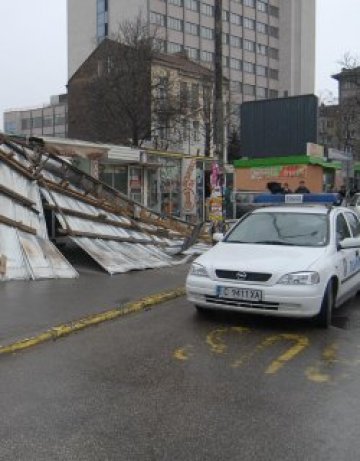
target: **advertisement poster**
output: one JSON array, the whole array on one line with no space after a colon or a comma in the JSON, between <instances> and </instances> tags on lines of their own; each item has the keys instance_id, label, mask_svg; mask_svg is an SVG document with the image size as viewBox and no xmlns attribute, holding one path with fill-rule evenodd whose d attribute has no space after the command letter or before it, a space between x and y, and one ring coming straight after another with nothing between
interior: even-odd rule
<instances>
[{"instance_id":1,"label":"advertisement poster","mask_svg":"<svg viewBox=\"0 0 360 461\"><path fill-rule=\"evenodd\" d=\"M183 214L190 215L196 215L197 211L196 188L196 159L183 159L182 172L182 210Z\"/></svg>"},{"instance_id":2,"label":"advertisement poster","mask_svg":"<svg viewBox=\"0 0 360 461\"><path fill-rule=\"evenodd\" d=\"M300 177L304 176L306 168L304 165L289 165L285 166L275 166L267 167L251 168L250 170L251 180L260 180L270 178L280 178L282 179L294 177Z\"/></svg>"},{"instance_id":3,"label":"advertisement poster","mask_svg":"<svg viewBox=\"0 0 360 461\"><path fill-rule=\"evenodd\" d=\"M217 222L218 222L222 221L223 217L222 196L221 188L220 187L216 187L212 189L212 191L209 203L209 217L210 221Z\"/></svg>"}]
</instances>

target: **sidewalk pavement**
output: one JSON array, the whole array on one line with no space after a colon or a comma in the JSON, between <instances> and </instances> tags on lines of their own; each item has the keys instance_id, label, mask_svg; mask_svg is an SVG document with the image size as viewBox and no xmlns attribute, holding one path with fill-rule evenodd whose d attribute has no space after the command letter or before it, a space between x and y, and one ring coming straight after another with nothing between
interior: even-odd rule
<instances>
[{"instance_id":1,"label":"sidewalk pavement","mask_svg":"<svg viewBox=\"0 0 360 461\"><path fill-rule=\"evenodd\" d=\"M58 325L78 320L87 316L104 312L110 309L118 308L127 303L150 295L184 286L187 272L189 268L188 264L165 268L137 271L111 276L103 272L93 265L83 265L74 264L80 275L79 279L61 280L27 281L15 281L0 283L0 344L5 345L40 333Z\"/></svg>"}]
</instances>

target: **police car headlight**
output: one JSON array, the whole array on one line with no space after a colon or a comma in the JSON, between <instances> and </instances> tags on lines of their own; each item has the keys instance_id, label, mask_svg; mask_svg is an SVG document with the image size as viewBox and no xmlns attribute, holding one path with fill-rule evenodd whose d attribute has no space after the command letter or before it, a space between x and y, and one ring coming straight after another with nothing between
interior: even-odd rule
<instances>
[{"instance_id":1,"label":"police car headlight","mask_svg":"<svg viewBox=\"0 0 360 461\"><path fill-rule=\"evenodd\" d=\"M209 277L209 276L205 267L197 263L193 263L190 270L190 275L192 275L202 277Z\"/></svg>"},{"instance_id":2,"label":"police car headlight","mask_svg":"<svg viewBox=\"0 0 360 461\"><path fill-rule=\"evenodd\" d=\"M316 272L299 272L295 273L290 273L285 275L277 282L278 284L291 285L311 285L318 284L320 281L320 277L318 273Z\"/></svg>"}]
</instances>

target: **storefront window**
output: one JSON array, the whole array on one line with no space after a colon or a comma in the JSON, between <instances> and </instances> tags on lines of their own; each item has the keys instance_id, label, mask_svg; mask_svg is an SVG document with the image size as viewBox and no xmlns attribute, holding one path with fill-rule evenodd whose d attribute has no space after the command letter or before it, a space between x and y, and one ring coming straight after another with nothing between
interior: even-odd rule
<instances>
[{"instance_id":1,"label":"storefront window","mask_svg":"<svg viewBox=\"0 0 360 461\"><path fill-rule=\"evenodd\" d=\"M148 182L148 189L147 193L148 201L147 203L148 207L156 211L160 211L160 203L159 199L160 193L159 186L159 173L158 169L148 169L147 171L148 179L147 184Z\"/></svg>"},{"instance_id":2,"label":"storefront window","mask_svg":"<svg viewBox=\"0 0 360 461\"><path fill-rule=\"evenodd\" d=\"M160 172L160 183L161 205L161 212L165 214L169 214L177 216L180 216L180 202L181 160L175 159L162 158L160 161L162 165Z\"/></svg>"},{"instance_id":3,"label":"storefront window","mask_svg":"<svg viewBox=\"0 0 360 461\"><path fill-rule=\"evenodd\" d=\"M129 170L129 194L131 199L140 203L142 203L142 169L138 167L130 167Z\"/></svg>"},{"instance_id":4,"label":"storefront window","mask_svg":"<svg viewBox=\"0 0 360 461\"><path fill-rule=\"evenodd\" d=\"M99 179L108 185L123 193L123 194L127 195L128 191L128 166L106 165L100 165Z\"/></svg>"},{"instance_id":5,"label":"storefront window","mask_svg":"<svg viewBox=\"0 0 360 461\"><path fill-rule=\"evenodd\" d=\"M205 219L204 214L205 189L205 178L204 165L200 162L197 163L196 177L196 181L197 203L197 217L199 221L203 221Z\"/></svg>"}]
</instances>

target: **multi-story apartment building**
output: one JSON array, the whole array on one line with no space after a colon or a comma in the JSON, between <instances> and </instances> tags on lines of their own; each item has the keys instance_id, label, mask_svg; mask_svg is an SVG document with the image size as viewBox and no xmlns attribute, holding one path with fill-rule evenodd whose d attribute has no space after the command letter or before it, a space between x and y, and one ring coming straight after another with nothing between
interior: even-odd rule
<instances>
[{"instance_id":1,"label":"multi-story apartment building","mask_svg":"<svg viewBox=\"0 0 360 461\"><path fill-rule=\"evenodd\" d=\"M9 110L4 112L4 133L28 136L39 136L62 137L66 137L68 128L67 105L67 94L51 96L50 100L50 104L44 105L40 107L36 107L29 109L19 109Z\"/></svg>"},{"instance_id":2,"label":"multi-story apartment building","mask_svg":"<svg viewBox=\"0 0 360 461\"><path fill-rule=\"evenodd\" d=\"M237 104L250 100L314 93L315 75L315 0L223 0L223 62L224 74L231 82L233 101ZM141 12L147 22L155 28L167 53L174 53L185 50L191 58L211 67L214 61L215 45L214 34L215 26L214 9L216 0L130 0L68 0L68 71L69 79L101 40L116 33L120 22L136 17Z\"/></svg>"},{"instance_id":3,"label":"multi-story apartment building","mask_svg":"<svg viewBox=\"0 0 360 461\"><path fill-rule=\"evenodd\" d=\"M334 148L342 150L347 149L351 149L354 157L358 162L360 159L360 67L345 69L332 77L338 81L338 105L320 105L319 132L320 141L328 148Z\"/></svg>"},{"instance_id":4,"label":"multi-story apartment building","mask_svg":"<svg viewBox=\"0 0 360 461\"><path fill-rule=\"evenodd\" d=\"M104 39L72 76L68 81L69 137L76 139L122 144L130 143L146 147L181 153L187 155L212 156L215 146L213 127L214 75L210 69L193 61L183 52L170 55L155 53L148 62L143 53L140 53L143 59L140 63L136 50L109 39ZM229 99L229 81L224 78L223 89L224 111L226 116ZM224 138L227 143L227 134L224 128ZM134 74L137 84L133 86Z\"/></svg>"}]
</instances>

